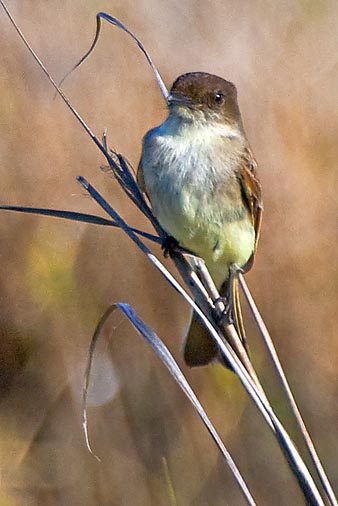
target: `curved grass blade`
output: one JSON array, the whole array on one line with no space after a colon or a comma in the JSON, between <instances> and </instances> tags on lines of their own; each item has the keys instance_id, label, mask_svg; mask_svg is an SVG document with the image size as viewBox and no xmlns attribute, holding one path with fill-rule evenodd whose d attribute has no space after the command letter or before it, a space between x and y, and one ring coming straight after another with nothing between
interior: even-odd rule
<instances>
[{"instance_id":1,"label":"curved grass blade","mask_svg":"<svg viewBox=\"0 0 338 506\"><path fill-rule=\"evenodd\" d=\"M79 123L106 158L111 165L114 166L115 162L106 150L102 143L98 139L74 107L70 101L57 84L41 60L28 42L26 38L21 30L18 26L3 0L0 0L0 4L3 8L20 38L44 73L47 77L58 94L66 104Z\"/></svg>"},{"instance_id":2,"label":"curved grass blade","mask_svg":"<svg viewBox=\"0 0 338 506\"><path fill-rule=\"evenodd\" d=\"M100 458L93 451L90 442L88 430L87 403L87 398L92 362L96 344L103 326L112 313L117 310L121 310L138 332L152 348L185 394L194 407L208 431L238 484L243 495L250 506L257 506L242 476L230 454L223 443L212 423L208 417L197 397L168 349L161 340L140 318L129 304L125 303L117 303L110 306L101 318L93 336L90 346L85 376L83 392L83 409L82 414L83 426L88 450L98 459Z\"/></svg>"},{"instance_id":3,"label":"curved grass blade","mask_svg":"<svg viewBox=\"0 0 338 506\"><path fill-rule=\"evenodd\" d=\"M63 78L58 85L60 86L63 84L66 78L84 62L91 53L95 47L98 41L101 29L101 18L105 20L109 23L119 28L125 32L132 37L132 38L137 44L139 48L144 55L147 61L151 67L153 71L161 92L166 102L168 98L169 94L167 89L160 75L149 54L143 45L137 37L120 21L104 12L99 12L96 16L96 20L97 24L95 37L89 49L85 54L79 61Z\"/></svg>"}]
</instances>

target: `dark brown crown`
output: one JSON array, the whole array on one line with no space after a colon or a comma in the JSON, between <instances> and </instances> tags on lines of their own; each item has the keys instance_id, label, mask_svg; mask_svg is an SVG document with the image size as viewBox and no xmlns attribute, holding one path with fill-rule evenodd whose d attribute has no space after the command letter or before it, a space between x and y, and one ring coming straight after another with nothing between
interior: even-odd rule
<instances>
[{"instance_id":1,"label":"dark brown crown","mask_svg":"<svg viewBox=\"0 0 338 506\"><path fill-rule=\"evenodd\" d=\"M180 103L194 109L202 110L213 115L216 113L223 115L228 121L233 121L240 122L240 113L237 101L237 91L235 86L230 82L218 76L202 72L191 72L179 76L174 82L170 91L169 105Z\"/></svg>"}]
</instances>

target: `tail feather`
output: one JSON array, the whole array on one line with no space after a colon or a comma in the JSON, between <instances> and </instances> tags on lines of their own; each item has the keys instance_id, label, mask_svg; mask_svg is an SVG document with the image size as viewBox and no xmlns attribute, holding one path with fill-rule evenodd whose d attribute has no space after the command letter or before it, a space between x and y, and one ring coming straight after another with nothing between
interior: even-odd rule
<instances>
[{"instance_id":1,"label":"tail feather","mask_svg":"<svg viewBox=\"0 0 338 506\"><path fill-rule=\"evenodd\" d=\"M203 366L208 364L219 357L218 346L211 337L209 332L195 312L193 312L189 328L184 345L184 360L189 367ZM219 295L228 297L231 291L231 309L234 325L245 349L248 351L246 336L240 303L239 288L239 284L237 276L230 276L228 280L223 284ZM223 357L221 362L228 367L229 367ZM231 282L231 290L228 289L228 282Z\"/></svg>"},{"instance_id":2,"label":"tail feather","mask_svg":"<svg viewBox=\"0 0 338 506\"><path fill-rule=\"evenodd\" d=\"M211 337L209 332L195 312L193 312L189 328L184 345L184 359L187 365L191 367L203 366L213 361L218 356L218 349L217 345Z\"/></svg>"}]
</instances>

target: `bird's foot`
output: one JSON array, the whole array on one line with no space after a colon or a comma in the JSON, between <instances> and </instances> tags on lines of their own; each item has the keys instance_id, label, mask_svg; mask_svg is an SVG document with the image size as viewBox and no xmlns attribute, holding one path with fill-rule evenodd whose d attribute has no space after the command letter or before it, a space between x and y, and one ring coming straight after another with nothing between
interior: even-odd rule
<instances>
[{"instance_id":1,"label":"bird's foot","mask_svg":"<svg viewBox=\"0 0 338 506\"><path fill-rule=\"evenodd\" d=\"M161 247L163 251L164 257L167 258L172 255L173 252L178 248L179 244L177 240L173 237L169 235L167 235L163 241Z\"/></svg>"},{"instance_id":2,"label":"bird's foot","mask_svg":"<svg viewBox=\"0 0 338 506\"><path fill-rule=\"evenodd\" d=\"M239 265L234 263L230 265L229 269L229 273L225 283L225 293L223 297L219 297L214 303L216 307L220 308L219 321L220 324L234 324L233 307L234 302L233 283L235 278L238 274L243 272L243 269Z\"/></svg>"},{"instance_id":3,"label":"bird's foot","mask_svg":"<svg viewBox=\"0 0 338 506\"><path fill-rule=\"evenodd\" d=\"M220 324L229 324L227 325L233 324L234 320L233 319L233 315L231 299L227 298L229 297L227 296L223 297L218 297L215 301L214 299L214 304L218 311L217 323Z\"/></svg>"}]
</instances>

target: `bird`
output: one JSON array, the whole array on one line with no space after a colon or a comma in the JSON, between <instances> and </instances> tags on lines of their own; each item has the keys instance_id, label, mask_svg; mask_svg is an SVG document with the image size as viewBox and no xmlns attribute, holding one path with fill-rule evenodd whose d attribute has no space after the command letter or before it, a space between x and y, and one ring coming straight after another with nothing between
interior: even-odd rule
<instances>
[{"instance_id":1,"label":"bird","mask_svg":"<svg viewBox=\"0 0 338 506\"><path fill-rule=\"evenodd\" d=\"M231 300L231 312L235 327L244 341L244 330L241 323L237 271L246 272L252 267L260 231L262 211L261 185L257 173L257 164L245 133L237 98L237 91L234 84L218 76L204 72L190 72L181 75L174 81L167 99L168 116L161 124L149 130L143 138L141 155L137 173L137 184L150 201L154 215L167 234L175 239L179 245L203 259L221 296ZM193 312L184 345L184 360L189 367L206 365L220 358L218 347L197 315Z\"/></svg>"}]
</instances>

